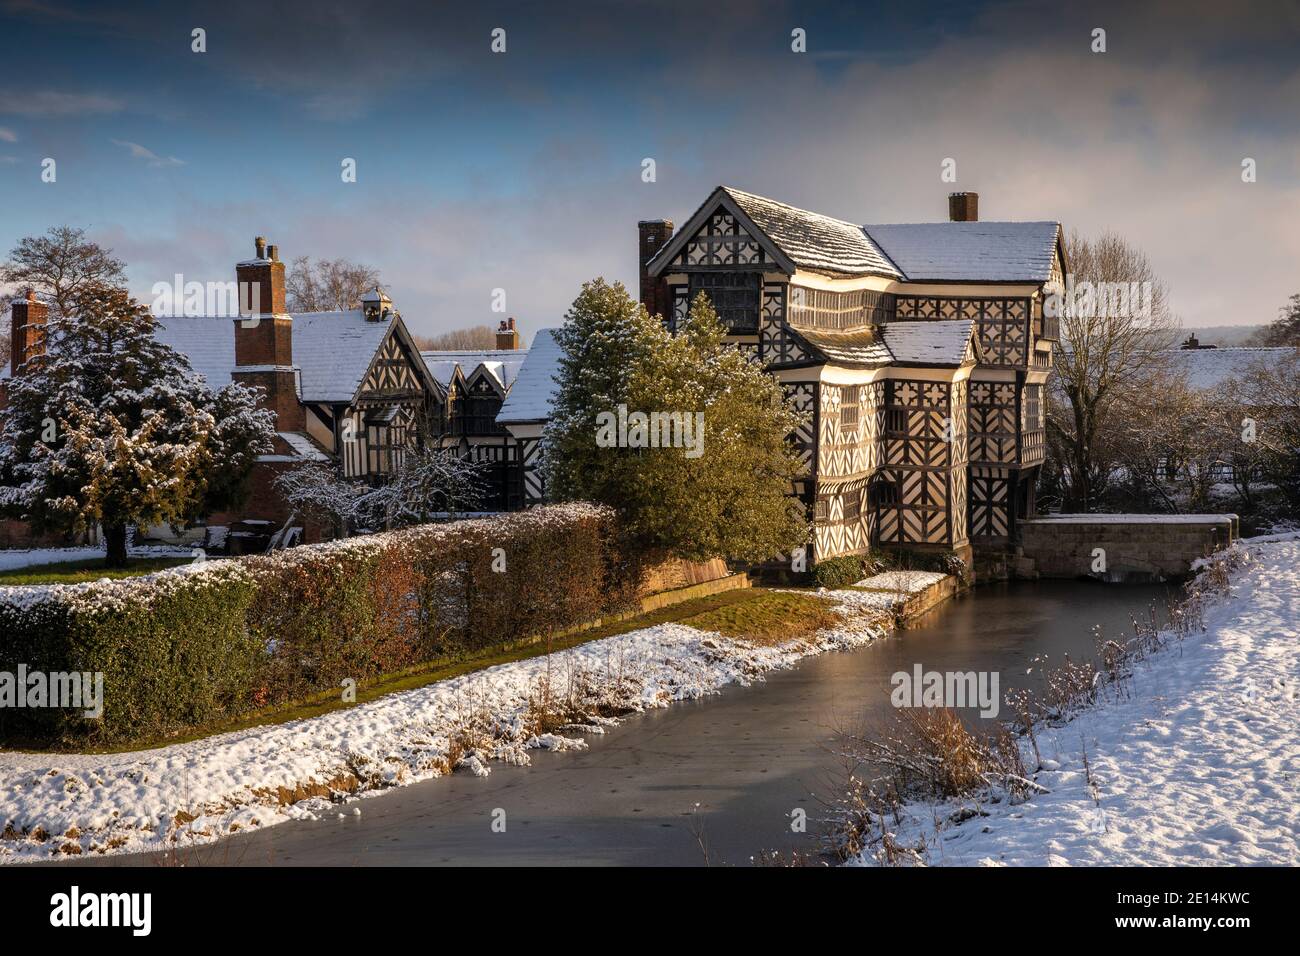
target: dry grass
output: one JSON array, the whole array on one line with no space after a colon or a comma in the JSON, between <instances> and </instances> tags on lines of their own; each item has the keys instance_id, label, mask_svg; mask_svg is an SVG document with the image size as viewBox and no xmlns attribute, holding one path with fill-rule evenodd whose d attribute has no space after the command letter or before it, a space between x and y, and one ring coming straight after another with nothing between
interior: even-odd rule
<instances>
[{"instance_id":1,"label":"dry grass","mask_svg":"<svg viewBox=\"0 0 1300 956\"><path fill-rule=\"evenodd\" d=\"M840 617L826 600L808 595L788 592L769 591L757 594L753 599L721 607L682 619L680 623L705 631L716 631L724 636L754 644L781 644L793 639L809 637L818 631L835 627L841 623Z\"/></svg>"}]
</instances>

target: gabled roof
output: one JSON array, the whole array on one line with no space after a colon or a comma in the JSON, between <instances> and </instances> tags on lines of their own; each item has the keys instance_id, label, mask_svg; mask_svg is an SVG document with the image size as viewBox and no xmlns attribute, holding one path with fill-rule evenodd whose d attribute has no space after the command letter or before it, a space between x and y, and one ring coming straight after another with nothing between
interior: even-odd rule
<instances>
[{"instance_id":1,"label":"gabled roof","mask_svg":"<svg viewBox=\"0 0 1300 956\"><path fill-rule=\"evenodd\" d=\"M648 269L654 276L670 270L672 261L720 205L734 214L787 272L800 269L837 276L879 276L911 281L1018 282L1040 284L1049 280L1053 258L1060 243L1060 225L1055 222L943 222L900 224L861 225L795 207L731 187L719 186L650 261Z\"/></svg>"},{"instance_id":2,"label":"gabled roof","mask_svg":"<svg viewBox=\"0 0 1300 956\"><path fill-rule=\"evenodd\" d=\"M301 371L301 397L304 402L335 403L352 401L376 354L397 319L392 312L387 320L368 322L361 310L293 314L292 348L294 363Z\"/></svg>"},{"instance_id":3,"label":"gabled roof","mask_svg":"<svg viewBox=\"0 0 1300 956\"><path fill-rule=\"evenodd\" d=\"M303 402L332 403L351 402L385 339L399 321L395 313L385 320L372 322L366 320L361 310L293 314L292 345L293 364L300 370L300 397ZM235 364L235 319L223 317L193 317L159 316L155 338L186 356L194 370L204 376L210 386L216 389L230 383Z\"/></svg>"},{"instance_id":4,"label":"gabled roof","mask_svg":"<svg viewBox=\"0 0 1300 956\"><path fill-rule=\"evenodd\" d=\"M525 360L516 379L496 418L498 424L544 421L550 417L553 398L562 350L554 337L555 329L541 329L535 334Z\"/></svg>"},{"instance_id":5,"label":"gabled roof","mask_svg":"<svg viewBox=\"0 0 1300 956\"><path fill-rule=\"evenodd\" d=\"M1042 283L1048 281L1061 230L1057 222L981 222L977 221L868 225L863 228L900 268L909 281L974 281Z\"/></svg>"},{"instance_id":6,"label":"gabled roof","mask_svg":"<svg viewBox=\"0 0 1300 956\"><path fill-rule=\"evenodd\" d=\"M494 378L500 388L505 391L510 390L529 351L529 349L449 350L423 351L420 354L433 377L445 387L450 385L458 368L464 380L472 379L476 371L481 367Z\"/></svg>"},{"instance_id":7,"label":"gabled roof","mask_svg":"<svg viewBox=\"0 0 1300 956\"><path fill-rule=\"evenodd\" d=\"M719 186L651 260L648 267L651 274L657 275L667 270L681 249L699 230L719 205L738 217L741 223L768 251L782 268L792 272L798 269L848 276L873 275L901 278L901 274L857 225L772 200L731 187Z\"/></svg>"},{"instance_id":8,"label":"gabled roof","mask_svg":"<svg viewBox=\"0 0 1300 956\"><path fill-rule=\"evenodd\" d=\"M955 320L923 320L890 322L882 327L883 340L896 361L901 364L960 366L966 360L975 324L973 319Z\"/></svg>"},{"instance_id":9,"label":"gabled roof","mask_svg":"<svg viewBox=\"0 0 1300 956\"><path fill-rule=\"evenodd\" d=\"M720 187L753 222L800 268L853 275L871 274L898 277L902 275L859 225L798 208L730 187Z\"/></svg>"}]
</instances>

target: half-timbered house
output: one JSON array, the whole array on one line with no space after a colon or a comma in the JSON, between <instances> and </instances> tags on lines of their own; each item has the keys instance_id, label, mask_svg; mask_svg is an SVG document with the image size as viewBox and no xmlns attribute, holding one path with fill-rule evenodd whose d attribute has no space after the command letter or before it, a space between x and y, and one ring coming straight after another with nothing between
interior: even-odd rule
<instances>
[{"instance_id":1,"label":"half-timbered house","mask_svg":"<svg viewBox=\"0 0 1300 956\"><path fill-rule=\"evenodd\" d=\"M480 477L485 492L480 506L485 510L504 510L522 507L524 503L518 474L519 448L504 425L498 422L498 414L511 391L529 350L520 348L520 340L514 318L502 321L496 333L496 349L486 350L422 351L421 356L432 377L442 389L442 412L434 432L438 447L455 451L461 458L481 464Z\"/></svg>"},{"instance_id":2,"label":"half-timbered house","mask_svg":"<svg viewBox=\"0 0 1300 956\"><path fill-rule=\"evenodd\" d=\"M793 489L814 519L813 561L881 545L956 552L968 558L974 546L1000 550L1012 545L1018 521L1034 511L1034 486L1045 452L1043 386L1050 372L1058 328L1045 299L1061 286L1067 265L1057 222L979 222L975 193L952 194L947 222L865 226L807 211L733 188L717 187L678 231L669 220L641 221L638 228L641 302L673 329L700 291L709 295L732 343L777 377L806 422L793 437L803 460L803 473ZM535 375L530 358L499 421L532 447L549 412L555 356L539 359ZM536 478L527 487L529 502L545 493Z\"/></svg>"},{"instance_id":3,"label":"half-timbered house","mask_svg":"<svg viewBox=\"0 0 1300 956\"><path fill-rule=\"evenodd\" d=\"M793 207L736 189L719 186L678 231L664 219L639 223L642 302L672 325L681 320L697 292L709 293L734 343L777 376L808 422L796 437L806 470L795 491L814 515L813 559L860 551L874 544L970 552L972 544L1001 549L1014 540L1017 521L1034 510L1034 487L1045 452L1043 386L1050 372L1057 325L1044 301L1062 282L1066 267L1059 222L979 222L975 193L951 194L948 222L860 225Z\"/></svg>"},{"instance_id":4,"label":"half-timbered house","mask_svg":"<svg viewBox=\"0 0 1300 956\"><path fill-rule=\"evenodd\" d=\"M398 468L423 434L445 416L446 392L430 372L397 311L379 289L363 296L359 308L345 311L290 313L286 310L285 269L276 247L257 237L254 258L235 265L242 312L239 316L158 315L155 337L186 357L192 369L216 390L235 381L261 389L260 404L275 414L274 449L257 459L250 481L250 496L237 513L208 515L207 525L234 529L235 540L246 537L245 548L263 547L274 534L288 536L293 529L292 510L277 492L273 481L282 471L309 462L333 463L342 476L379 483ZM47 309L32 296L12 305L12 322L26 334L46 321ZM21 374L16 358L10 374Z\"/></svg>"}]
</instances>

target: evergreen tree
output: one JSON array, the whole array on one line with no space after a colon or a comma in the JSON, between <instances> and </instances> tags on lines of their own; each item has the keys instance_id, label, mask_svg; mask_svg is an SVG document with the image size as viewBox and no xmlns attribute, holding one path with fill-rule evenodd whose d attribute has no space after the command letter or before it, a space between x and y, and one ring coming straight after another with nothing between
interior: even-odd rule
<instances>
[{"instance_id":1,"label":"evergreen tree","mask_svg":"<svg viewBox=\"0 0 1300 956\"><path fill-rule=\"evenodd\" d=\"M787 493L800 464L787 438L800 419L783 397L780 385L724 341L725 332L706 296L697 297L682 328L673 336L630 297L621 285L597 280L586 284L556 338L562 348L556 406L545 433L548 488L554 497L593 500L615 507L632 542L646 552L699 560L717 556L756 561L773 557L805 542L809 531L803 506ZM644 428L635 415L663 412L688 425L686 447L665 447L666 428L655 435L654 419Z\"/></svg>"},{"instance_id":2,"label":"evergreen tree","mask_svg":"<svg viewBox=\"0 0 1300 956\"><path fill-rule=\"evenodd\" d=\"M186 359L154 338L155 319L123 289L97 285L80 292L66 315L51 317L45 353L28 360L23 373L8 382L9 401L0 435L0 509L43 530L83 530L98 523L103 526L110 568L126 564L127 526L182 522L231 505L242 496L255 456L271 451L274 416L256 407L256 391L234 383L215 393L193 373Z\"/></svg>"}]
</instances>

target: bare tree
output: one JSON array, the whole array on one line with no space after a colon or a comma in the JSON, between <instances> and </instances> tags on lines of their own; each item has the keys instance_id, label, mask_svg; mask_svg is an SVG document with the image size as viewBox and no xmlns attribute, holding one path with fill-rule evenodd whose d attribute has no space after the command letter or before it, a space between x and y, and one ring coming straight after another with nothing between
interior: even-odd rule
<instances>
[{"instance_id":1,"label":"bare tree","mask_svg":"<svg viewBox=\"0 0 1300 956\"><path fill-rule=\"evenodd\" d=\"M1259 362L1250 368L1244 376L1229 387L1226 398L1241 415L1238 454L1247 455L1258 466L1262 479L1275 485L1283 495L1291 518L1300 518L1300 346L1278 363Z\"/></svg>"},{"instance_id":2,"label":"bare tree","mask_svg":"<svg viewBox=\"0 0 1300 956\"><path fill-rule=\"evenodd\" d=\"M306 255L295 259L286 279L287 308L292 312L344 311L358 308L363 294L376 288L380 281L379 271L369 266L354 263L344 259L321 259L314 262Z\"/></svg>"},{"instance_id":3,"label":"bare tree","mask_svg":"<svg viewBox=\"0 0 1300 956\"><path fill-rule=\"evenodd\" d=\"M1072 272L1065 292L1045 304L1059 315L1061 340L1056 362L1058 401L1049 405L1048 432L1052 453L1058 458L1065 510L1094 511L1107 485L1113 462L1108 456L1109 431L1121 425L1127 412L1123 400L1126 389L1163 369L1168 360L1164 352L1173 345L1180 325L1170 311L1167 294L1145 253L1113 232L1089 241L1072 232L1065 245Z\"/></svg>"},{"instance_id":4,"label":"bare tree","mask_svg":"<svg viewBox=\"0 0 1300 956\"><path fill-rule=\"evenodd\" d=\"M495 330L487 325L480 325L451 331L432 336L414 336L419 349L427 351L464 350L487 350L494 349L496 345Z\"/></svg>"},{"instance_id":5,"label":"bare tree","mask_svg":"<svg viewBox=\"0 0 1300 956\"><path fill-rule=\"evenodd\" d=\"M1263 346L1300 346L1300 292L1291 296L1287 304L1280 309L1278 318L1258 331L1252 338L1252 344Z\"/></svg>"},{"instance_id":6,"label":"bare tree","mask_svg":"<svg viewBox=\"0 0 1300 956\"><path fill-rule=\"evenodd\" d=\"M94 289L125 285L124 263L112 256L111 251L86 238L84 229L64 225L50 228L44 236L23 237L10 252L8 260L0 268L0 281L18 288L30 287L45 296L55 316L71 314L76 297Z\"/></svg>"}]
</instances>

